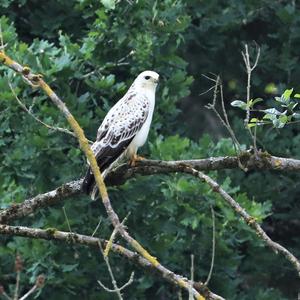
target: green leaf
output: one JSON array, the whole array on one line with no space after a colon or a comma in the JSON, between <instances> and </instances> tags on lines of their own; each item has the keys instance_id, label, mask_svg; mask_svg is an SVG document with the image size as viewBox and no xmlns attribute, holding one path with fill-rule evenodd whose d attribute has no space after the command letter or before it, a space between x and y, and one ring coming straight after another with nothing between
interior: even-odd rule
<instances>
[{"instance_id":1,"label":"green leaf","mask_svg":"<svg viewBox=\"0 0 300 300\"><path fill-rule=\"evenodd\" d=\"M256 126L257 124L258 119L256 118L251 118L250 122L248 124L248 128L250 128Z\"/></svg>"},{"instance_id":2,"label":"green leaf","mask_svg":"<svg viewBox=\"0 0 300 300\"><path fill-rule=\"evenodd\" d=\"M292 111L297 107L298 103L292 102L286 107L291 111Z\"/></svg>"},{"instance_id":3,"label":"green leaf","mask_svg":"<svg viewBox=\"0 0 300 300\"><path fill-rule=\"evenodd\" d=\"M268 114L275 115L282 115L282 113L276 109L274 108L269 108L271 109L261 110L264 112Z\"/></svg>"},{"instance_id":4,"label":"green leaf","mask_svg":"<svg viewBox=\"0 0 300 300\"><path fill-rule=\"evenodd\" d=\"M273 126L276 128L282 128L284 127L286 123L281 121L280 118L277 118L273 120Z\"/></svg>"},{"instance_id":5,"label":"green leaf","mask_svg":"<svg viewBox=\"0 0 300 300\"><path fill-rule=\"evenodd\" d=\"M263 119L271 120L275 120L277 118L276 115L272 114L267 114L263 116Z\"/></svg>"},{"instance_id":6,"label":"green leaf","mask_svg":"<svg viewBox=\"0 0 300 300\"><path fill-rule=\"evenodd\" d=\"M270 83L266 85L265 88L265 92L269 94L276 94L278 91L277 87L274 83Z\"/></svg>"},{"instance_id":7,"label":"green leaf","mask_svg":"<svg viewBox=\"0 0 300 300\"><path fill-rule=\"evenodd\" d=\"M296 119L300 119L300 113L293 113L293 115L292 116Z\"/></svg>"},{"instance_id":8,"label":"green leaf","mask_svg":"<svg viewBox=\"0 0 300 300\"><path fill-rule=\"evenodd\" d=\"M286 124L287 120L288 122L288 117L285 115L283 115L279 117L280 122Z\"/></svg>"},{"instance_id":9,"label":"green leaf","mask_svg":"<svg viewBox=\"0 0 300 300\"><path fill-rule=\"evenodd\" d=\"M282 96L283 96L282 98L284 99L286 103L289 103L291 95L293 91L293 89L294 88L290 89L285 90L285 91Z\"/></svg>"},{"instance_id":10,"label":"green leaf","mask_svg":"<svg viewBox=\"0 0 300 300\"><path fill-rule=\"evenodd\" d=\"M257 98L253 100L252 98L249 102L249 107L251 107L252 108L256 103L261 102L264 100L261 98Z\"/></svg>"},{"instance_id":11,"label":"green leaf","mask_svg":"<svg viewBox=\"0 0 300 300\"><path fill-rule=\"evenodd\" d=\"M293 88L291 89L284 90L286 91L283 93L283 95L286 99L290 98L291 95L293 91Z\"/></svg>"},{"instance_id":12,"label":"green leaf","mask_svg":"<svg viewBox=\"0 0 300 300\"><path fill-rule=\"evenodd\" d=\"M300 98L300 94L298 93L293 96L296 98Z\"/></svg>"},{"instance_id":13,"label":"green leaf","mask_svg":"<svg viewBox=\"0 0 300 300\"><path fill-rule=\"evenodd\" d=\"M115 0L101 0L101 1L105 8L112 10L115 9L115 4L116 4Z\"/></svg>"},{"instance_id":14,"label":"green leaf","mask_svg":"<svg viewBox=\"0 0 300 300\"><path fill-rule=\"evenodd\" d=\"M60 267L62 268L63 272L69 272L75 270L78 265L78 263L74 264L70 264L70 265L65 264L61 264Z\"/></svg>"},{"instance_id":15,"label":"green leaf","mask_svg":"<svg viewBox=\"0 0 300 300\"><path fill-rule=\"evenodd\" d=\"M243 101L239 100L235 100L231 102L231 106L236 107L238 107L242 109L243 110L247 110L247 103Z\"/></svg>"}]
</instances>

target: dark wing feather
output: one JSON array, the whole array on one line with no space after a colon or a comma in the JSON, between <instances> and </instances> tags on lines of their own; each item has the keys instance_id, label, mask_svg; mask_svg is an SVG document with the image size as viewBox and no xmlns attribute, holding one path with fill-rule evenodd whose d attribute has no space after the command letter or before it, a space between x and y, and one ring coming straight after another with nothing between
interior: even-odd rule
<instances>
[{"instance_id":1,"label":"dark wing feather","mask_svg":"<svg viewBox=\"0 0 300 300\"><path fill-rule=\"evenodd\" d=\"M120 143L119 144L117 148L112 148L108 146L104 148L100 148L102 149L97 153L96 158L99 167L101 172L102 172L110 166L124 151L128 146L134 137L131 137L131 138L124 141ZM95 181L94 176L90 167L89 167L85 175L84 180L82 184L82 190L87 194L89 194L92 190L95 183Z\"/></svg>"}]
</instances>

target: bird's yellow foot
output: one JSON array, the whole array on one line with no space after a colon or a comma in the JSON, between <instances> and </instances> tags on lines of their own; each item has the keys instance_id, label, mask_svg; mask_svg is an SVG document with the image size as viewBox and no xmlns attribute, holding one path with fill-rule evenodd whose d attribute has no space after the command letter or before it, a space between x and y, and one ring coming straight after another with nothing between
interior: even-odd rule
<instances>
[{"instance_id":1,"label":"bird's yellow foot","mask_svg":"<svg viewBox=\"0 0 300 300\"><path fill-rule=\"evenodd\" d=\"M129 162L130 166L132 167L136 166L136 162L140 161L145 160L145 158L141 156L139 156L136 154L134 154L131 158Z\"/></svg>"}]
</instances>

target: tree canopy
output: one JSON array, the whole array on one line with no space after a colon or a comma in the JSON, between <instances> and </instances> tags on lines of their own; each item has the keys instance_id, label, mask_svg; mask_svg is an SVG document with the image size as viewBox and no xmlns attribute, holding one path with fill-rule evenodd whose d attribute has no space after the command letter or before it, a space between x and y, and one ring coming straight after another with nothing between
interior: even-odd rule
<instances>
[{"instance_id":1,"label":"tree canopy","mask_svg":"<svg viewBox=\"0 0 300 300\"><path fill-rule=\"evenodd\" d=\"M235 164L213 169L212 161L204 171L247 211L272 239L300 258L299 219L300 168L280 168L281 160L270 162L273 156L300 160L299 115L300 71L298 67L300 40L300 6L294 1L184 1L48 0L1 0L0 5L1 51L36 74L42 74L44 79L65 103L91 142L95 139L97 130L106 113L124 94L138 73L144 70L155 70L161 77L153 120L147 144L141 150L142 155L152 160L175 161L224 157L236 157ZM125 224L129 232L164 265L177 274L190 278L191 254L194 258L194 281L206 282L214 252L213 272L208 286L211 291L227 299L257 300L296 299L299 291L299 276L292 264L281 255L276 255L244 220L205 182L187 172L168 168L142 176L145 170L134 170L126 177L121 169L117 170L125 179L117 184L111 181L108 190L111 203L121 220L128 216ZM79 180L87 168L86 159L65 117L38 88L29 86L27 79L0 63L0 157L1 161L0 194L0 214L39 194L43 194L73 180ZM113 287L103 256L98 248L74 243L6 235L2 232L0 239L0 283L7 294L13 295L16 282L16 261L21 260L20 295L25 294L35 283L40 273L44 276L36 294L41 299L118 299L117 295L106 291L97 282ZM74 232L90 236L101 222L95 236L108 240L114 230L101 201L94 201L77 190L70 198L39 209L7 223L11 225L53 230ZM111 251L109 260L118 285L125 284L134 270L134 280L122 292L125 299L176 299L180 289ZM217 110L223 111L219 96L223 95L225 109L240 148L240 153L228 132L212 109L205 108L214 100L214 93L218 95ZM258 64L251 74L250 98L247 99L247 74L241 51L245 51L246 43L252 66L259 50ZM117 234L114 242L130 248ZM248 108L251 115L246 126L244 119ZM183 300L188 298L188 292L182 292ZM261 161L250 161L257 154ZM223 87L215 84L218 77ZM249 131L255 136L256 147ZM257 102L250 107L250 100Z\"/></svg>"}]
</instances>

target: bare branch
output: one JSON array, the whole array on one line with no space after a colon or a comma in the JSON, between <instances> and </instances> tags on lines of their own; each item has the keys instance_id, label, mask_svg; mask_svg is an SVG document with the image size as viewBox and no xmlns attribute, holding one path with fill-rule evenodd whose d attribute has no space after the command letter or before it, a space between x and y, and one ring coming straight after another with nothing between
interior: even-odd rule
<instances>
[{"instance_id":1,"label":"bare branch","mask_svg":"<svg viewBox=\"0 0 300 300\"><path fill-rule=\"evenodd\" d=\"M20 255L18 254L17 253L15 260L15 264L16 278L16 282L15 286L13 299L16 300L18 300L19 291L20 283L20 275L23 268L23 263Z\"/></svg>"},{"instance_id":2,"label":"bare branch","mask_svg":"<svg viewBox=\"0 0 300 300\"><path fill-rule=\"evenodd\" d=\"M29 291L20 298L18 299L20 300L24 300L26 299L32 294L36 291L37 287L36 283Z\"/></svg>"},{"instance_id":3,"label":"bare branch","mask_svg":"<svg viewBox=\"0 0 300 300\"><path fill-rule=\"evenodd\" d=\"M3 290L1 294L0 295L4 296L6 298L4 299L11 300L12 300L12 298Z\"/></svg>"},{"instance_id":4,"label":"bare branch","mask_svg":"<svg viewBox=\"0 0 300 300\"><path fill-rule=\"evenodd\" d=\"M156 174L168 174L178 172L182 172L182 166L188 165L197 170L205 171L229 169L239 168L239 159L246 168L250 170L270 170L290 172L293 171L300 171L300 160L272 156L266 153L259 153L257 158L249 152L245 152L239 157L214 157L203 159L169 161L145 160L137 162L135 166L131 166L127 164L121 165L107 176L106 181L107 185L120 185L124 183L128 180L138 175L146 176ZM14 204L10 207L4 210L0 211L0 223L4 224L11 221L30 215L41 208L53 205L59 203L63 203L64 200L81 194L81 189L82 179L69 182L53 190L26 200L19 204Z\"/></svg>"},{"instance_id":5,"label":"bare branch","mask_svg":"<svg viewBox=\"0 0 300 300\"><path fill-rule=\"evenodd\" d=\"M43 194L40 194L19 204L14 204L9 208L0 212L0 223L5 223L11 220L21 218L27 216L32 213L41 208L53 205L61 201L66 198L80 194L81 190L81 186L82 180L76 180L78 181L73 181L65 184L53 190Z\"/></svg>"},{"instance_id":6,"label":"bare branch","mask_svg":"<svg viewBox=\"0 0 300 300\"><path fill-rule=\"evenodd\" d=\"M104 260L110 275L114 289L110 289L105 286L99 279L98 281L99 285L105 290L108 292L115 293L116 293L119 299L119 300L123 300L123 298L121 294L121 291L131 284L133 281L134 276L134 272L132 272L130 277L128 281L120 288L118 288L112 269L110 265L109 259L107 255L105 255L105 253L100 242L98 244ZM108 243L109 245L110 241L108 241L106 246L106 250L108 247Z\"/></svg>"},{"instance_id":7,"label":"bare branch","mask_svg":"<svg viewBox=\"0 0 300 300\"><path fill-rule=\"evenodd\" d=\"M195 255L191 254L191 279L192 285L190 286L193 286L194 282L194 256ZM193 300L193 298L194 298L190 287L189 292L189 300Z\"/></svg>"},{"instance_id":8,"label":"bare branch","mask_svg":"<svg viewBox=\"0 0 300 300\"><path fill-rule=\"evenodd\" d=\"M251 95L250 97L251 85L251 79L252 73L257 66L260 55L260 49L258 46L257 51L256 58L254 63L252 66L251 64L248 46L249 45L245 44L245 49L244 53L242 50L242 55L246 69L247 77L247 96L246 100L247 102L246 113L246 117L244 121L245 125L245 126L248 130L251 137L253 141L255 154L257 153L256 140L256 134L254 135L248 125L250 120L250 101Z\"/></svg>"},{"instance_id":9,"label":"bare branch","mask_svg":"<svg viewBox=\"0 0 300 300\"><path fill-rule=\"evenodd\" d=\"M99 221L96 227L91 236L94 237L100 226L102 221L102 219L100 216Z\"/></svg>"},{"instance_id":10,"label":"bare branch","mask_svg":"<svg viewBox=\"0 0 300 300\"><path fill-rule=\"evenodd\" d=\"M38 87L44 91L51 100L53 102L66 118L77 137L79 144L87 159L94 176L97 187L101 196L102 202L105 208L109 218L114 228L117 228L121 236L139 253L157 269L164 268L155 257L150 254L137 240L135 240L121 224L118 216L115 212L111 204L108 194L106 186L95 157L94 154L82 129L65 104L43 79L43 76L39 74L35 74L31 72L30 68L25 67L14 61L0 50L0 61L5 65L23 76L30 85ZM188 290L189 284L191 283L179 280L176 284ZM197 300L201 300L205 299L193 288L193 294Z\"/></svg>"},{"instance_id":11,"label":"bare branch","mask_svg":"<svg viewBox=\"0 0 300 300\"><path fill-rule=\"evenodd\" d=\"M20 298L18 299L20 300L24 300L26 299L38 289L42 287L44 284L45 280L45 276L41 274L42 275L39 275L36 279L36 281L33 287L25 294Z\"/></svg>"},{"instance_id":12,"label":"bare branch","mask_svg":"<svg viewBox=\"0 0 300 300\"><path fill-rule=\"evenodd\" d=\"M118 228L114 228L114 229L107 244L103 253L104 256L107 257L109 253L110 249L111 246L114 241L116 236L118 232ZM126 216L121 223L122 227L123 226L128 218L129 214L130 216L130 211Z\"/></svg>"},{"instance_id":13,"label":"bare branch","mask_svg":"<svg viewBox=\"0 0 300 300\"><path fill-rule=\"evenodd\" d=\"M215 236L216 232L215 227L215 215L213 207L211 207L212 221L212 230L213 234L212 241L212 251L211 264L209 273L206 280L204 284L207 286L208 285L212 275L214 265L215 253Z\"/></svg>"},{"instance_id":14,"label":"bare branch","mask_svg":"<svg viewBox=\"0 0 300 300\"><path fill-rule=\"evenodd\" d=\"M239 141L238 141L234 132L229 122L229 121L225 107L223 91L222 83L220 78L218 75L214 81L211 77L203 76L206 78L210 80L215 82L215 83L212 102L207 105L206 104L206 108L213 110L213 111L219 119L222 124L227 130L229 133L232 140L234 146L238 155L241 153L241 147ZM219 91L220 91L221 104L223 116L218 112L216 105Z\"/></svg>"},{"instance_id":15,"label":"bare branch","mask_svg":"<svg viewBox=\"0 0 300 300\"><path fill-rule=\"evenodd\" d=\"M118 291L122 291L124 289L132 283L134 278L134 272L132 272L130 277L128 281L121 287L117 289ZM103 285L103 283L99 280L97 281L102 288L109 292L115 292L116 290L113 290L109 289Z\"/></svg>"},{"instance_id":16,"label":"bare branch","mask_svg":"<svg viewBox=\"0 0 300 300\"><path fill-rule=\"evenodd\" d=\"M275 254L281 253L294 267L297 271L300 278L300 262L294 255L281 245L273 241L266 233L258 223L255 218L251 216L224 190L220 187L218 183L211 178L200 171L197 170L186 165L185 172L191 174L194 176L199 178L207 183L211 187L213 191L219 194L231 207L237 214L241 216L248 226L252 228L256 232L258 237L270 248L275 252Z\"/></svg>"},{"instance_id":17,"label":"bare branch","mask_svg":"<svg viewBox=\"0 0 300 300\"><path fill-rule=\"evenodd\" d=\"M16 283L14 292L14 296L13 298L14 300L18 300L19 289L20 281L20 271L17 271L16 279Z\"/></svg>"},{"instance_id":18,"label":"bare branch","mask_svg":"<svg viewBox=\"0 0 300 300\"><path fill-rule=\"evenodd\" d=\"M77 244L86 245L92 247L97 247L99 250L99 241L104 248L108 241L101 239L89 236L73 233L59 231L54 228L50 228L46 230L21 226L0 225L0 234L15 236L20 236L30 238L50 240L55 240L65 242L68 244ZM127 249L120 245L112 243L111 249L113 252L127 259L131 262L141 267L154 272L178 288L178 282L182 282L181 287L183 288L191 283L188 279L173 272L164 267L156 268L147 260L140 255ZM202 282L196 282L193 289L201 290L201 294L204 290L206 299L218 300L222 300L223 298L213 293L204 286Z\"/></svg>"},{"instance_id":19,"label":"bare branch","mask_svg":"<svg viewBox=\"0 0 300 300\"><path fill-rule=\"evenodd\" d=\"M2 26L0 21L0 51L4 51L2 52L5 53L5 48L7 45L8 44L4 44L3 37Z\"/></svg>"},{"instance_id":20,"label":"bare branch","mask_svg":"<svg viewBox=\"0 0 300 300\"><path fill-rule=\"evenodd\" d=\"M72 132L67 129L59 127L52 126L48 124L47 124L35 116L30 109L27 108L24 103L20 100L10 82L8 84L14 96L18 103L24 111L25 111L33 118L38 122L47 128L51 130L56 131L62 132L70 135L74 137L76 137L76 135Z\"/></svg>"}]
</instances>

